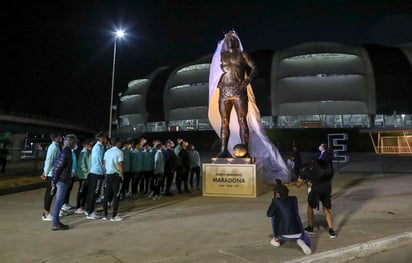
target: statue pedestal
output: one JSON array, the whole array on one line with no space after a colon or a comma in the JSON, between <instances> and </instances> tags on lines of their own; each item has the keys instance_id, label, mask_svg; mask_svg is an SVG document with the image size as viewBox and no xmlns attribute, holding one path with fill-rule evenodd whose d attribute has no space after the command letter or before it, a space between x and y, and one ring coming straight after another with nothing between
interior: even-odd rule
<instances>
[{"instance_id":1,"label":"statue pedestal","mask_svg":"<svg viewBox=\"0 0 412 263\"><path fill-rule=\"evenodd\" d=\"M258 189L257 185L258 183L256 173L256 165L253 158L211 158L212 163L204 163L203 166L203 185L202 183L203 196L237 197L243 197L256 198L258 194Z\"/></svg>"}]
</instances>

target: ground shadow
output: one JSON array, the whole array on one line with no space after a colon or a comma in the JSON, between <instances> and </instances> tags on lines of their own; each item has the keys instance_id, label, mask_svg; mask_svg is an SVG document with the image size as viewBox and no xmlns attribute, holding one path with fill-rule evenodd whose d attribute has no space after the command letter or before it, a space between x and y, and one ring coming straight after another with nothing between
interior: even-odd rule
<instances>
[{"instance_id":1,"label":"ground shadow","mask_svg":"<svg viewBox=\"0 0 412 263\"><path fill-rule=\"evenodd\" d=\"M367 178L364 177L360 178L356 178L348 181L346 184L334 191L332 186L332 215L334 226L335 231L339 239L339 234L352 216L364 206L369 200L374 198L376 194L373 189L363 189L355 188L367 180ZM315 232L319 232L322 228L326 232L328 228L325 217L321 206L318 213L315 213L314 220L314 228ZM316 245L321 235L311 235L312 245L312 251L316 251ZM339 215L340 220L336 222L336 215Z\"/></svg>"}]
</instances>

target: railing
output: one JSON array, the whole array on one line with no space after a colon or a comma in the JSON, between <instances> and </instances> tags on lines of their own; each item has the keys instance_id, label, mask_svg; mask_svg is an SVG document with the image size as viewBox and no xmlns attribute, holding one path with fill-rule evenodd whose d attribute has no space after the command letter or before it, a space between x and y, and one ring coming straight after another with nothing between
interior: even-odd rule
<instances>
[{"instance_id":1,"label":"railing","mask_svg":"<svg viewBox=\"0 0 412 263\"><path fill-rule=\"evenodd\" d=\"M407 146L382 146L378 148L380 153L387 154L412 154L411 148Z\"/></svg>"},{"instance_id":2,"label":"railing","mask_svg":"<svg viewBox=\"0 0 412 263\"><path fill-rule=\"evenodd\" d=\"M2 176L15 176L26 175L39 176L43 168L45 156L46 151L42 150L32 150L12 149L8 149L6 165L5 172Z\"/></svg>"}]
</instances>

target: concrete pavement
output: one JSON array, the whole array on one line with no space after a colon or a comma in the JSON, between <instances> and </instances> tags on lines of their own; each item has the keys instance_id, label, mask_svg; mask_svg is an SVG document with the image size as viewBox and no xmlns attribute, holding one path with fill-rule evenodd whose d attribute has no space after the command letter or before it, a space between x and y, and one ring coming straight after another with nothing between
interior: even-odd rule
<instances>
[{"instance_id":1,"label":"concrete pavement","mask_svg":"<svg viewBox=\"0 0 412 263\"><path fill-rule=\"evenodd\" d=\"M70 226L69 231L51 231L52 223L40 220L44 188L0 196L0 208L3 212L0 221L0 253L4 262L218 262L346 262L362 257L399 247L412 248L412 204L412 178L409 171L401 172L380 173L372 170L379 164L370 163L369 171L354 171L347 167L336 173L333 184L333 197L332 210L337 239L330 239L326 231L324 217L322 211L315 211L315 235L311 236L313 254L306 257L294 243L286 243L276 249L269 244L271 232L270 221L265 215L272 193L266 193L254 198L203 197L200 192L163 198L157 201L146 198L123 200L120 205L120 215L126 219L121 222L91 221L86 219L84 215L73 215L62 218L62 222ZM304 224L306 224L306 189L289 186L290 194L298 196L300 213ZM75 203L75 187L71 196L71 204ZM409 258L397 262L408 262Z\"/></svg>"}]
</instances>

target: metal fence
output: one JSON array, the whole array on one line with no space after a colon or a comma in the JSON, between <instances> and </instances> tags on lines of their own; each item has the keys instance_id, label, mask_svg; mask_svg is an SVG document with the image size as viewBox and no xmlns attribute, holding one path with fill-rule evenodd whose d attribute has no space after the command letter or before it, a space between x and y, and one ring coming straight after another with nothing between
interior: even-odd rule
<instances>
[{"instance_id":1,"label":"metal fence","mask_svg":"<svg viewBox=\"0 0 412 263\"><path fill-rule=\"evenodd\" d=\"M6 166L5 173L1 176L17 176L21 175L30 176L30 175L35 176L40 175L43 168L44 161L46 153L46 150L32 150L12 149L8 149Z\"/></svg>"}]
</instances>

